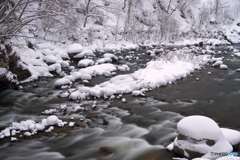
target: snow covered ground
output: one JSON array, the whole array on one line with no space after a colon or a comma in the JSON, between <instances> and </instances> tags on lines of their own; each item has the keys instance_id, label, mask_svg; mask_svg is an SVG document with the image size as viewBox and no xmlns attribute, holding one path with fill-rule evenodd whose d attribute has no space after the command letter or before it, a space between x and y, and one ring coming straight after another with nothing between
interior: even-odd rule
<instances>
[{"instance_id":1,"label":"snow covered ground","mask_svg":"<svg viewBox=\"0 0 240 160\"><path fill-rule=\"evenodd\" d=\"M66 75L65 71L74 70L74 68L71 64L71 56L74 55L74 58L83 58L89 56L94 56L94 52L97 50L101 51L106 50L115 50L115 51L119 50L136 48L138 46L131 43L122 42L117 44L111 44L104 46L94 45L86 47L83 47L81 44L75 43L67 45L58 44L50 43L44 43L40 42L42 43L35 44L34 49L28 48L25 43L21 43L15 46L14 49L16 52L19 59L18 64L22 69L30 72L31 76L26 79L22 80L21 83L31 82L32 81L37 80L42 77L52 77L56 74L60 76L64 76ZM79 67L85 67L93 64L94 62L92 60L88 60L84 60L79 62ZM107 66L106 64L100 65L100 63L106 63L102 60L108 60L112 58L106 57L99 62L99 72L103 71ZM112 71L117 70L117 66L111 66L111 70ZM94 72L94 68L98 68L97 66L93 67L90 71ZM108 68L110 67L109 64Z\"/></svg>"}]
</instances>

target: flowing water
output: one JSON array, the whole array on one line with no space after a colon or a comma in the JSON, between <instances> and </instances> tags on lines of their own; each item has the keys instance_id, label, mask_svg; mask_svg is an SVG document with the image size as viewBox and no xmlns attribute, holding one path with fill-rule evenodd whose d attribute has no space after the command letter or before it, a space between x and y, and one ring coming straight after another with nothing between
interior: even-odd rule
<instances>
[{"instance_id":1,"label":"flowing water","mask_svg":"<svg viewBox=\"0 0 240 160\"><path fill-rule=\"evenodd\" d=\"M60 90L55 89L53 84L56 79L43 79L33 84L28 84L21 90L6 90L0 93L0 128L4 128L14 121L19 121L29 119L38 120L42 119L45 115L40 113L45 110L63 105L72 106L83 106L84 110L77 112L68 111L57 113L62 119L74 119L77 124L75 127L55 130L51 133L42 133L32 137L20 139L15 142L11 142L4 140L0 142L0 160L56 160L60 159L73 160L164 160L172 159L175 155L163 148L175 138L176 134L176 123L184 116L199 114L209 116L218 122L221 126L240 130L240 123L237 119L240 114L240 72L235 71L240 67L240 58L231 55L228 47L223 46L216 49L223 51L222 53L225 58L224 62L229 66L229 70L222 70L208 66L199 71L197 71L186 78L178 81L174 84L159 88L146 93L145 97L134 97L130 95L124 95L126 102L117 99L111 100L107 99L89 100L82 102L71 102L66 99L57 96ZM138 54L139 58L138 63L133 63L131 72L141 67L150 59L146 57L139 51L130 51L134 55ZM105 80L100 78L95 80L91 83L98 83ZM80 121L85 118L88 121ZM240 46L233 46L237 48Z\"/></svg>"}]
</instances>

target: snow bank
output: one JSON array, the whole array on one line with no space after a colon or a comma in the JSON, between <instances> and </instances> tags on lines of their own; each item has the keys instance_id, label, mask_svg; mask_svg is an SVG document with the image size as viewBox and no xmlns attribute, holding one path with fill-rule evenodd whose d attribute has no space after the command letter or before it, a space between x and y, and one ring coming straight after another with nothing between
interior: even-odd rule
<instances>
[{"instance_id":1,"label":"snow bank","mask_svg":"<svg viewBox=\"0 0 240 160\"><path fill-rule=\"evenodd\" d=\"M196 69L200 69L204 64L208 62L209 56L204 55L202 56L192 56L182 55L182 57L176 56L172 57L171 60L165 60L161 59L154 61L149 62L146 67L135 72L130 74L123 75L119 75L112 78L110 80L100 84L93 87L88 87L80 86L77 91L71 93L70 99L85 99L90 96L99 97L108 97L112 95L117 94L130 93L134 91L139 90L146 88L147 89L151 89L155 88L175 82L178 79L185 77Z\"/></svg>"},{"instance_id":2,"label":"snow bank","mask_svg":"<svg viewBox=\"0 0 240 160\"><path fill-rule=\"evenodd\" d=\"M6 128L0 132L0 139L2 139L7 137L22 136L20 135L29 136L34 135L38 133L39 131L43 131L51 127L51 131L53 128L53 126L63 127L66 123L59 119L57 116L53 115L46 118L47 119L42 119L42 121L38 123L32 120L27 120L19 122L13 122L11 126L7 128Z\"/></svg>"},{"instance_id":3,"label":"snow bank","mask_svg":"<svg viewBox=\"0 0 240 160\"><path fill-rule=\"evenodd\" d=\"M52 71L53 72L55 72L60 75L64 75L66 73L64 73L62 68L66 68L69 67L69 60L68 62L69 57L66 51L62 46L54 45L50 43L43 43L36 45L36 49L31 49L23 45L20 47L14 47L15 52L16 51L17 55L19 58L18 64L22 69L27 70L30 72L31 76L26 79L22 81L22 83L31 81L36 80L41 77L53 77Z\"/></svg>"}]
</instances>

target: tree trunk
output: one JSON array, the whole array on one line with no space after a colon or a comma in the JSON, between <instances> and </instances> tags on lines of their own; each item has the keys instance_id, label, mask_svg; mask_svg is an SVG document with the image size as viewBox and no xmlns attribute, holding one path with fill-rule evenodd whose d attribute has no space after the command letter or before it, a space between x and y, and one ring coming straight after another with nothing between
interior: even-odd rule
<instances>
[{"instance_id":1,"label":"tree trunk","mask_svg":"<svg viewBox=\"0 0 240 160\"><path fill-rule=\"evenodd\" d=\"M83 27L85 28L86 27L89 16L89 8L91 1L92 0L88 0L85 11L85 15Z\"/></svg>"},{"instance_id":2,"label":"tree trunk","mask_svg":"<svg viewBox=\"0 0 240 160\"><path fill-rule=\"evenodd\" d=\"M131 19L132 5L132 0L128 0L128 4L127 17L126 19L124 31L125 33L128 32L130 24Z\"/></svg>"}]
</instances>

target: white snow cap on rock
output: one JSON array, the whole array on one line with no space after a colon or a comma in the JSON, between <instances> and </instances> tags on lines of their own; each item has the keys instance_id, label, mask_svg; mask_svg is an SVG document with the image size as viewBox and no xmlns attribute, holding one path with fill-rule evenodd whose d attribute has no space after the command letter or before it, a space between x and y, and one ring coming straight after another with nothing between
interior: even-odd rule
<instances>
[{"instance_id":1,"label":"white snow cap on rock","mask_svg":"<svg viewBox=\"0 0 240 160\"><path fill-rule=\"evenodd\" d=\"M107 64L103 64L95 65L80 69L81 70L71 72L71 74L59 79L56 81L55 82L55 86L70 85L75 81L80 79L83 80L91 80L93 77L102 75L106 76L110 76L111 75L116 71L118 70L118 66L110 63L105 63Z\"/></svg>"},{"instance_id":2,"label":"white snow cap on rock","mask_svg":"<svg viewBox=\"0 0 240 160\"><path fill-rule=\"evenodd\" d=\"M180 134L190 137L191 137L197 140L209 139L210 140L217 140L222 137L223 137L223 135L217 123L213 120L207 117L201 116L188 116L190 117L183 118L177 125L177 130L178 130Z\"/></svg>"},{"instance_id":3,"label":"white snow cap on rock","mask_svg":"<svg viewBox=\"0 0 240 160\"><path fill-rule=\"evenodd\" d=\"M234 53L235 56L240 57L240 52L235 52L237 53Z\"/></svg>"},{"instance_id":4,"label":"white snow cap on rock","mask_svg":"<svg viewBox=\"0 0 240 160\"><path fill-rule=\"evenodd\" d=\"M67 49L67 53L71 54L76 53L78 53L82 51L83 50L83 46L81 44L75 43L70 45L69 45Z\"/></svg>"},{"instance_id":5,"label":"white snow cap on rock","mask_svg":"<svg viewBox=\"0 0 240 160\"><path fill-rule=\"evenodd\" d=\"M212 156L211 153L231 153L233 149L232 145L236 145L240 143L240 132L235 130L224 128L220 128L216 122L210 118L204 116L196 115L195 116L191 116L183 118L177 125L177 129L180 134L185 136L187 137L186 139L182 139L176 138L173 144L177 147L185 151L187 151L186 150L204 154L204 158L208 158ZM209 145L206 140L210 140L214 141L214 145Z\"/></svg>"},{"instance_id":6,"label":"white snow cap on rock","mask_svg":"<svg viewBox=\"0 0 240 160\"><path fill-rule=\"evenodd\" d=\"M40 131L46 130L49 127L53 128L53 126L63 127L66 123L61 120L56 116L54 115L52 115L48 117L39 122L36 122L32 120L27 120L19 122L13 122L11 126L6 128L0 132L0 139L2 139L8 137L17 136L15 135L19 134L23 133L23 135L28 136L34 135L38 133Z\"/></svg>"},{"instance_id":7,"label":"white snow cap on rock","mask_svg":"<svg viewBox=\"0 0 240 160\"><path fill-rule=\"evenodd\" d=\"M240 143L240 132L232 129L225 128L221 128L221 130L226 139L231 143L229 144L236 145Z\"/></svg>"},{"instance_id":8,"label":"white snow cap on rock","mask_svg":"<svg viewBox=\"0 0 240 160\"><path fill-rule=\"evenodd\" d=\"M91 59L82 59L84 60L80 60L78 63L78 67L86 67L94 65L94 61Z\"/></svg>"}]
</instances>

